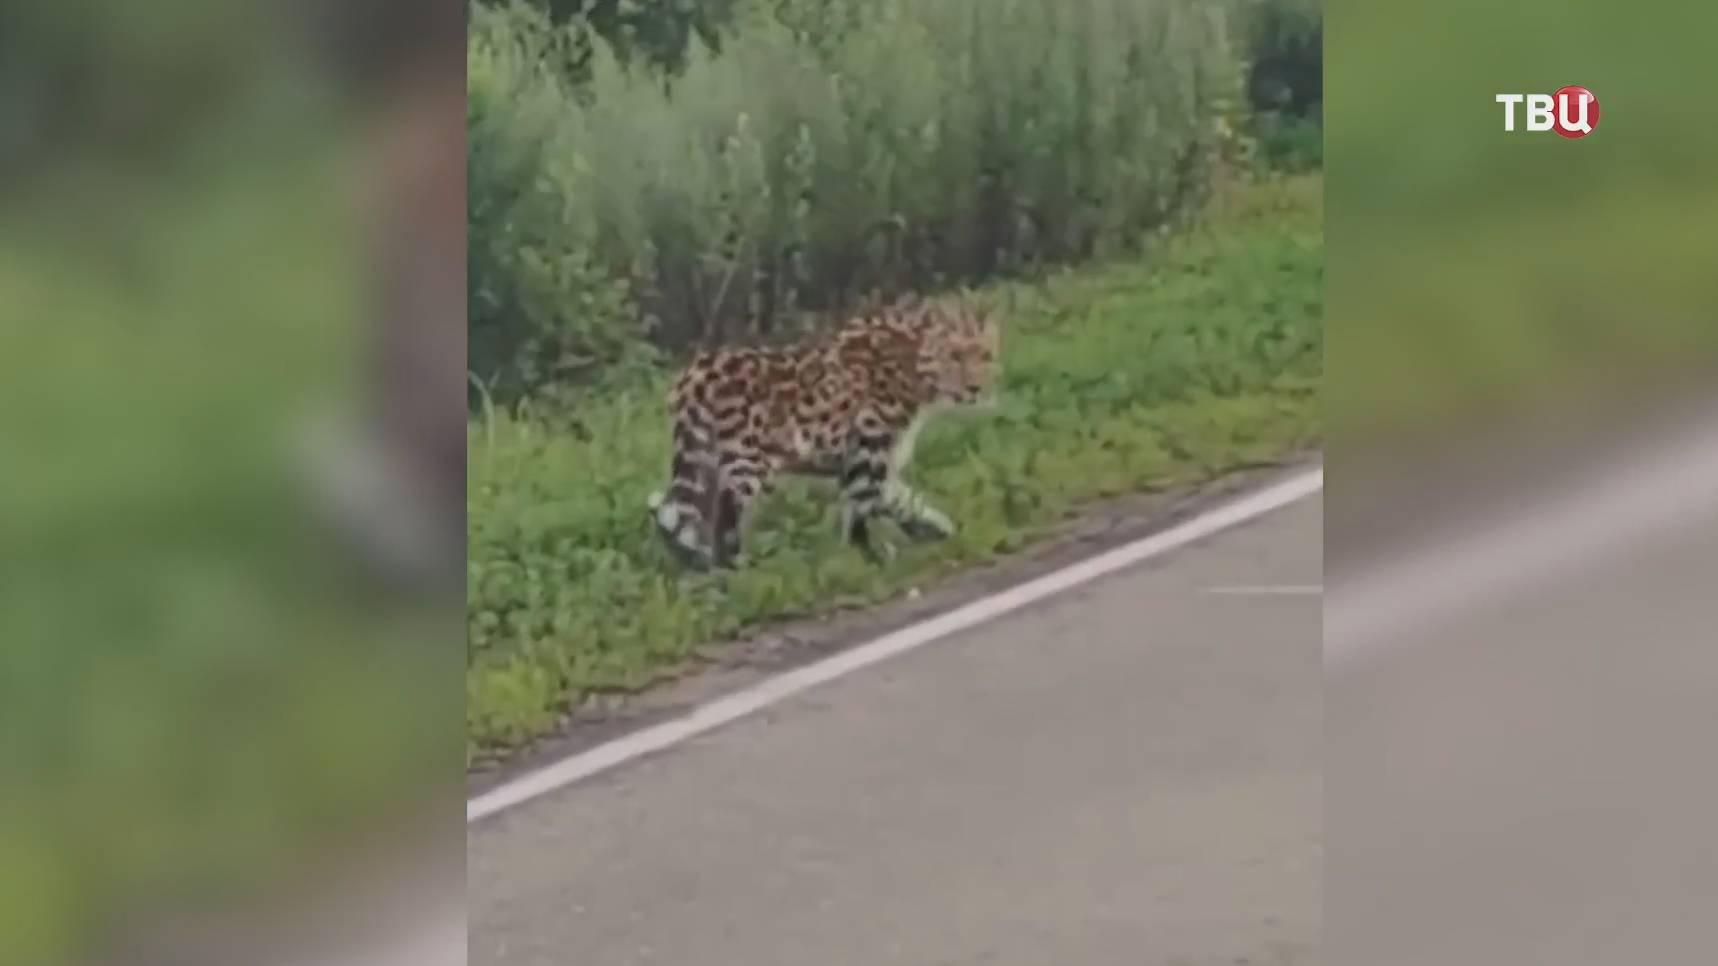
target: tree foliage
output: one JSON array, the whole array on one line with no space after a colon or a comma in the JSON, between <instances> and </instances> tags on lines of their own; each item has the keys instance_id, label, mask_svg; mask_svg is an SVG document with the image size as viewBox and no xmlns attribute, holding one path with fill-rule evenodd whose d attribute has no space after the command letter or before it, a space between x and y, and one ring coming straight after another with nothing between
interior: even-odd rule
<instances>
[{"instance_id":1,"label":"tree foliage","mask_svg":"<svg viewBox=\"0 0 1718 966\"><path fill-rule=\"evenodd\" d=\"M720 44L722 30L733 17L738 0L518 0L542 12L551 25L570 29L576 40L576 52L567 65L577 74L587 74L594 51L592 37L600 38L624 61L639 61L667 77L682 70L695 40L713 48ZM504 7L515 0L469 0L473 5Z\"/></svg>"}]
</instances>

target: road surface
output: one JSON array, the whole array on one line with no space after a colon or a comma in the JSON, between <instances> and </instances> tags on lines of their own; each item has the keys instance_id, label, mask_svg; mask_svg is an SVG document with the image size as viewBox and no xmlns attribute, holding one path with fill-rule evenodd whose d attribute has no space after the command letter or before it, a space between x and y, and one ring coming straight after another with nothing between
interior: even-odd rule
<instances>
[{"instance_id":1,"label":"road surface","mask_svg":"<svg viewBox=\"0 0 1718 966\"><path fill-rule=\"evenodd\" d=\"M583 966L936 966L979 963L1000 966L1264 966L1320 962L1323 861L1321 584L1322 502L1313 497L1169 555L839 680L723 729L474 824L468 831L469 956L472 964Z\"/></svg>"}]
</instances>

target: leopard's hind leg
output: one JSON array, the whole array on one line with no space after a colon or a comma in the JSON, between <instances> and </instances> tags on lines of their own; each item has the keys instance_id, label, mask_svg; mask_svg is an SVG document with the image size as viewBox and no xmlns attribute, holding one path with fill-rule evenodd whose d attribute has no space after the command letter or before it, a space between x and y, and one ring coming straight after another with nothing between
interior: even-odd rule
<instances>
[{"instance_id":1,"label":"leopard's hind leg","mask_svg":"<svg viewBox=\"0 0 1718 966\"><path fill-rule=\"evenodd\" d=\"M715 501L714 540L715 565L722 567L735 567L743 565L742 538L746 513L759 497L770 491L776 468L768 457L761 453L742 451L731 451L722 454L719 465L719 487Z\"/></svg>"},{"instance_id":2,"label":"leopard's hind leg","mask_svg":"<svg viewBox=\"0 0 1718 966\"><path fill-rule=\"evenodd\" d=\"M676 419L669 486L666 493L653 493L649 500L652 520L659 536L673 555L684 564L699 569L708 569L717 556L711 541L711 517L716 504L719 473L708 431L685 417Z\"/></svg>"}]
</instances>

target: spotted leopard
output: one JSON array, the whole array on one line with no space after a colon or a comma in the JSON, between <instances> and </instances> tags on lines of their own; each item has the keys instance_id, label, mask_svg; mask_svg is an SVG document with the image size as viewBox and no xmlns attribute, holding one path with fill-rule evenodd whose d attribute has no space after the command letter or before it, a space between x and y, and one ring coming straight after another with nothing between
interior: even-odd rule
<instances>
[{"instance_id":1,"label":"spotted leopard","mask_svg":"<svg viewBox=\"0 0 1718 966\"><path fill-rule=\"evenodd\" d=\"M676 557L697 568L736 566L741 560L741 532L748 509L785 473L838 479L844 500L842 528L845 539L874 561L886 561L892 550L872 535L873 521L892 519L907 536L920 541L947 538L956 525L901 480L924 418L942 408L983 404L999 376L1002 324L992 313L966 302L908 298L861 314L820 339L783 347L729 347L702 352L681 372L669 395L674 449L667 492L651 495L650 506L656 530Z\"/></svg>"}]
</instances>

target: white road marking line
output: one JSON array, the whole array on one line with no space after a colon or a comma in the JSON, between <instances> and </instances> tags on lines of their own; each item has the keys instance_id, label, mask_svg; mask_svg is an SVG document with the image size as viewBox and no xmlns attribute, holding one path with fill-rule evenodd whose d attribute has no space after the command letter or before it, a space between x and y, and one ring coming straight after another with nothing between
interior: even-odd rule
<instances>
[{"instance_id":1,"label":"white road marking line","mask_svg":"<svg viewBox=\"0 0 1718 966\"><path fill-rule=\"evenodd\" d=\"M1001 616L1061 592L1172 551L1297 502L1323 490L1323 470L1320 466L1231 501L1165 530L799 668L775 676L697 708L682 717L637 731L551 764L488 791L467 802L467 823L477 822L535 798L710 731L807 690Z\"/></svg>"},{"instance_id":2,"label":"white road marking line","mask_svg":"<svg viewBox=\"0 0 1718 966\"><path fill-rule=\"evenodd\" d=\"M1322 595L1324 590L1322 585L1258 585L1256 586L1222 586L1206 588L1208 594L1224 596L1313 596Z\"/></svg>"},{"instance_id":3,"label":"white road marking line","mask_svg":"<svg viewBox=\"0 0 1718 966\"><path fill-rule=\"evenodd\" d=\"M1491 598L1572 572L1628 543L1674 528L1699 525L1718 512L1718 425L1707 425L1695 434L1670 441L1652 454L1610 467L1595 482L1547 497L1527 512L1481 522L1459 536L1387 568L1351 578L1336 574L1326 599L1324 656L1327 670L1369 658L1391 645L1406 630L1419 628Z\"/></svg>"}]
</instances>

